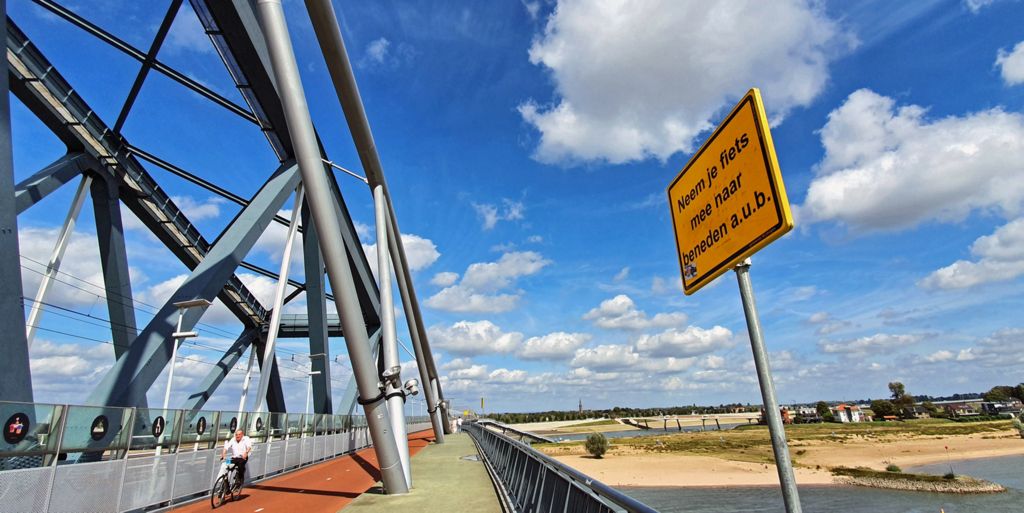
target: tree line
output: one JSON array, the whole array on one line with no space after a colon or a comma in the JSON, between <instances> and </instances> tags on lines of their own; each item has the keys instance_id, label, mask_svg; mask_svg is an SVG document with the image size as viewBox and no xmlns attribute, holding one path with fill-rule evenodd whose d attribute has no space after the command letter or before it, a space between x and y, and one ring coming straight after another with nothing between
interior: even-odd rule
<instances>
[{"instance_id":1,"label":"tree line","mask_svg":"<svg viewBox=\"0 0 1024 513\"><path fill-rule=\"evenodd\" d=\"M643 408L615 407L608 409L584 410L581 414L579 410L569 411L518 412L500 413L488 413L484 416L499 422L512 424L519 423L582 420L592 418L654 417L667 415L718 414L741 412L748 412L755 413L760 411L760 405L734 403L715 406L699 406L695 405L651 408Z\"/></svg>"},{"instance_id":2,"label":"tree line","mask_svg":"<svg viewBox=\"0 0 1024 513\"><path fill-rule=\"evenodd\" d=\"M731 403L726 404L703 406L696 405L646 408L615 407L608 409L578 410L560 411L488 413L484 416L499 422L513 424L523 423L582 420L593 418L654 417L669 415L708 415L740 412L745 413L758 413L763 408L759 405ZM1003 385L993 387L985 393L967 393L944 396L910 395L902 382L891 382L888 387L890 392L889 398L872 400L848 401L853 404L869 403L876 418L887 416L908 417L907 411L919 403L932 417L942 417L946 415L943 409L935 405L933 401L982 399L992 402L1004 402L1014 399L1024 401L1024 382L1015 386ZM830 404L824 401L818 401L815 405L819 417L826 421L832 420Z\"/></svg>"}]
</instances>

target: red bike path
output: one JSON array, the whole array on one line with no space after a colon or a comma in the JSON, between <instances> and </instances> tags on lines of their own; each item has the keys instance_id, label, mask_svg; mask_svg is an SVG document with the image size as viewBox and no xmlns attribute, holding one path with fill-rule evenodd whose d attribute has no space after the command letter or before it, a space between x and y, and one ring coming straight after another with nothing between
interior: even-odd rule
<instances>
[{"instance_id":1,"label":"red bike path","mask_svg":"<svg viewBox=\"0 0 1024 513\"><path fill-rule=\"evenodd\" d=\"M296 471L246 486L237 500L227 502L215 510L219 513L269 513L298 511L314 513L319 512L335 513L343 508L357 497L373 488L381 478L374 451L371 447ZM409 439L410 455L414 455L433 441L433 431L428 430L410 434ZM175 512L208 512L212 510L208 495L201 500L172 509Z\"/></svg>"}]
</instances>

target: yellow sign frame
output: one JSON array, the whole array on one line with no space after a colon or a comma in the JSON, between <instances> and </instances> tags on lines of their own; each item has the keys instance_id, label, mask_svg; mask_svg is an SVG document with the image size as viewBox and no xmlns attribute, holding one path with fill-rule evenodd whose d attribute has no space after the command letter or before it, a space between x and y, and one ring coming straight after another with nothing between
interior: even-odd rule
<instances>
[{"instance_id":1,"label":"yellow sign frame","mask_svg":"<svg viewBox=\"0 0 1024 513\"><path fill-rule=\"evenodd\" d=\"M791 230L794 224L760 91L753 87L738 103L667 188L668 197L685 295L691 295L753 254ZM736 132L739 128L748 128L755 139L751 140L745 131L735 144L724 140L724 134ZM750 193L752 186L743 187L743 173L754 177L754 187L767 187ZM761 150L742 158L742 149L752 143ZM712 187L716 182L720 188L725 183L725 190L716 195ZM725 147L720 158L709 149ZM757 212L773 212L775 216L756 216ZM742 228L743 221L754 220ZM775 208L765 208L770 201ZM734 196L742 201L729 201Z\"/></svg>"}]
</instances>

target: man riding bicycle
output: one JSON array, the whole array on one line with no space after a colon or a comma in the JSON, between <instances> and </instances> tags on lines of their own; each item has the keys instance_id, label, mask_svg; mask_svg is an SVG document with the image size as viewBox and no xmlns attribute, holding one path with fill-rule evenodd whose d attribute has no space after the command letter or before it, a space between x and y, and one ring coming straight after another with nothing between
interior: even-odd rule
<instances>
[{"instance_id":1,"label":"man riding bicycle","mask_svg":"<svg viewBox=\"0 0 1024 513\"><path fill-rule=\"evenodd\" d=\"M239 483L244 483L246 465L249 455L252 450L253 446L250 438L244 435L243 429L237 429L233 438L229 439L225 444L222 453L221 459L223 460L230 452L231 462L237 466L237 478Z\"/></svg>"}]
</instances>

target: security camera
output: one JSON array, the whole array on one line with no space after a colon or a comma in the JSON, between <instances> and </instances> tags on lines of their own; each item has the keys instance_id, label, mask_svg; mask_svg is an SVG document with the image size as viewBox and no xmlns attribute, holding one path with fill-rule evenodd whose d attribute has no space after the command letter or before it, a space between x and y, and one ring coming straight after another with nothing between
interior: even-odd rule
<instances>
[{"instance_id":1,"label":"security camera","mask_svg":"<svg viewBox=\"0 0 1024 513\"><path fill-rule=\"evenodd\" d=\"M413 396L418 394L418 379L412 378L405 382L404 387L408 394Z\"/></svg>"}]
</instances>

